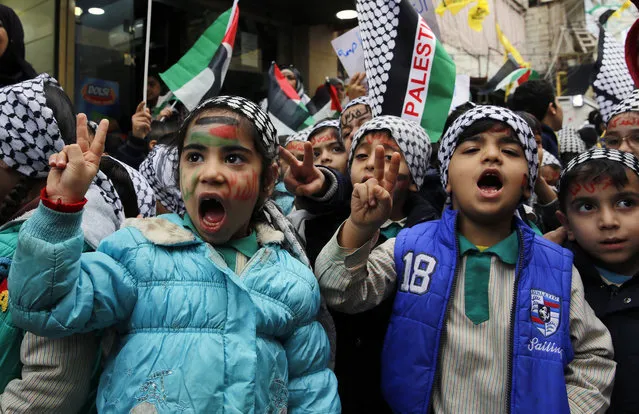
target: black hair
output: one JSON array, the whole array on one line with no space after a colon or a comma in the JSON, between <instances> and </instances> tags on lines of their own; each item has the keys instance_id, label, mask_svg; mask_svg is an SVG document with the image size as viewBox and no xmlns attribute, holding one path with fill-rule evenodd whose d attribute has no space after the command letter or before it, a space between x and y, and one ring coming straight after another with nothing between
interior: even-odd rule
<instances>
[{"instance_id":1,"label":"black hair","mask_svg":"<svg viewBox=\"0 0 639 414\"><path fill-rule=\"evenodd\" d=\"M134 185L125 167L115 160L107 156L102 156L100 163L100 170L109 178L118 194L124 209L125 218L136 217L139 215L139 207L137 203L137 197Z\"/></svg>"},{"instance_id":2,"label":"black hair","mask_svg":"<svg viewBox=\"0 0 639 414\"><path fill-rule=\"evenodd\" d=\"M498 121L491 119L480 119L471 125L462 132L459 136L457 140L457 145L464 140L474 137L480 134L488 131L497 126L505 127L512 137L517 138L517 142L519 143L519 139L518 139L514 130L507 124L503 122Z\"/></svg>"},{"instance_id":3,"label":"black hair","mask_svg":"<svg viewBox=\"0 0 639 414\"><path fill-rule=\"evenodd\" d=\"M599 137L596 127L586 126L578 130L579 135L586 145L586 149L589 149L596 145Z\"/></svg>"},{"instance_id":4,"label":"black hair","mask_svg":"<svg viewBox=\"0 0 639 414\"><path fill-rule=\"evenodd\" d=\"M560 210L565 213L567 209L567 203L571 185L575 183L588 183L592 182L596 183L605 178L609 178L617 189L622 189L629 181L626 172L626 167L621 163L608 159L592 159L579 164L562 176L559 185L559 196Z\"/></svg>"},{"instance_id":5,"label":"black hair","mask_svg":"<svg viewBox=\"0 0 639 414\"><path fill-rule=\"evenodd\" d=\"M538 120L542 121L547 113L549 103L555 103L555 93L552 84L545 80L538 79L528 81L519 86L515 91L511 103L512 109L516 111L523 111L528 112L535 116Z\"/></svg>"},{"instance_id":6,"label":"black hair","mask_svg":"<svg viewBox=\"0 0 639 414\"><path fill-rule=\"evenodd\" d=\"M475 103L467 102L455 108L448 116L444 125L442 136L446 133L449 128L454 122L458 118L466 112L472 109L476 106Z\"/></svg>"},{"instance_id":7,"label":"black hair","mask_svg":"<svg viewBox=\"0 0 639 414\"><path fill-rule=\"evenodd\" d=\"M528 124L532 131L534 135L542 135L542 125L540 121L533 115L527 112L523 111L519 111L515 113L520 116Z\"/></svg>"},{"instance_id":8,"label":"black hair","mask_svg":"<svg viewBox=\"0 0 639 414\"><path fill-rule=\"evenodd\" d=\"M9 221L28 201L27 198L35 181L24 175L20 175L19 181L5 197L0 205L0 225L2 225Z\"/></svg>"},{"instance_id":9,"label":"black hair","mask_svg":"<svg viewBox=\"0 0 639 414\"><path fill-rule=\"evenodd\" d=\"M149 133L145 138L148 144L151 141L155 140L159 143L162 143L168 145L174 145L178 143L175 140L175 135L179 128L179 123L175 120L170 119L164 121L154 120L151 124L151 129Z\"/></svg>"}]
</instances>

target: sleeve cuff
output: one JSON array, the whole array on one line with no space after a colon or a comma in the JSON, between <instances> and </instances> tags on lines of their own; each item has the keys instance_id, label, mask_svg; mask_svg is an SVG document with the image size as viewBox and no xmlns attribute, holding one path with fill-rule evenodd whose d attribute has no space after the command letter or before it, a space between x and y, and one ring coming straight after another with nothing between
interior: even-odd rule
<instances>
[{"instance_id":1,"label":"sleeve cuff","mask_svg":"<svg viewBox=\"0 0 639 414\"><path fill-rule=\"evenodd\" d=\"M23 226L21 230L29 232L33 237L53 243L61 242L72 238L82 234L81 226L82 218L82 211L71 213L60 212L49 208L42 203L35 212Z\"/></svg>"},{"instance_id":2,"label":"sleeve cuff","mask_svg":"<svg viewBox=\"0 0 639 414\"><path fill-rule=\"evenodd\" d=\"M344 225L343 222L329 242L331 245L331 250L333 259L339 261L343 261L346 268L350 271L356 270L362 266L366 266L367 261L371 251L378 239L379 235L379 230L367 243L356 249L350 249L340 246L338 240L338 236Z\"/></svg>"},{"instance_id":3,"label":"sleeve cuff","mask_svg":"<svg viewBox=\"0 0 639 414\"><path fill-rule=\"evenodd\" d=\"M87 199L85 197L82 201L75 203L62 203L61 199L54 200L50 199L46 191L46 186L41 191L41 200L43 205L49 209L59 212L66 213L76 213L81 211L86 203L87 203Z\"/></svg>"},{"instance_id":4,"label":"sleeve cuff","mask_svg":"<svg viewBox=\"0 0 639 414\"><path fill-rule=\"evenodd\" d=\"M327 202L331 200L335 195L337 193L338 187L337 177L328 169L320 166L317 166L323 174L325 178L329 183L329 188L325 194L320 197L308 196L309 199L318 202Z\"/></svg>"}]
</instances>

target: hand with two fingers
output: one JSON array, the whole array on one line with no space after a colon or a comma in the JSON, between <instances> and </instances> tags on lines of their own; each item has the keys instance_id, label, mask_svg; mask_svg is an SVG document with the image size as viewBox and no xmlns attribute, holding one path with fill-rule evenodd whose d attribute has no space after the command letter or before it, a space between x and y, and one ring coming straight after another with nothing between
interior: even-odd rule
<instances>
[{"instance_id":1,"label":"hand with two fingers","mask_svg":"<svg viewBox=\"0 0 639 414\"><path fill-rule=\"evenodd\" d=\"M361 72L356 72L350 79L347 86L346 91L347 95L350 100L366 95L367 93L365 84L366 74Z\"/></svg>"},{"instance_id":2,"label":"hand with two fingers","mask_svg":"<svg viewBox=\"0 0 639 414\"><path fill-rule=\"evenodd\" d=\"M104 151L104 147L109 124L108 120L101 120L93 140L90 144L87 123L87 118L85 114L79 114L76 121L77 137L76 144L67 145L58 153L51 155L49 162L51 169L47 179L46 190L47 196L52 200L59 200L65 204L70 204L81 202L99 169L101 157Z\"/></svg>"},{"instance_id":3,"label":"hand with two fingers","mask_svg":"<svg viewBox=\"0 0 639 414\"><path fill-rule=\"evenodd\" d=\"M289 168L285 174L284 181L286 187L288 191L296 196L320 196L328 190L324 188L326 181L324 174L314 164L313 148L311 142L304 142L304 156L303 161L299 161L291 152L280 146L280 156L284 162L288 164Z\"/></svg>"}]
</instances>

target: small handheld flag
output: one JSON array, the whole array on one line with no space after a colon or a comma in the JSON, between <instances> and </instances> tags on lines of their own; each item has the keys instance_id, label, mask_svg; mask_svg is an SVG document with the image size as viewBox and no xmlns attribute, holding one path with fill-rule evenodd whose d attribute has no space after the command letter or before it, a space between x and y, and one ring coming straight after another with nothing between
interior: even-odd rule
<instances>
[{"instance_id":1,"label":"small handheld flag","mask_svg":"<svg viewBox=\"0 0 639 414\"><path fill-rule=\"evenodd\" d=\"M278 131L278 135L289 135L312 125L316 123L306 107L302 102L300 97L284 76L275 62L273 62L269 70L268 112Z\"/></svg>"}]
</instances>

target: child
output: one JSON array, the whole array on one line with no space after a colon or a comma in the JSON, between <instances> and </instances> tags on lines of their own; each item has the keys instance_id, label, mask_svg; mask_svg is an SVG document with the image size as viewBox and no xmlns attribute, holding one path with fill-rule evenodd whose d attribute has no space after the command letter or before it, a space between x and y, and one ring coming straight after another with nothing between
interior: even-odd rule
<instances>
[{"instance_id":1,"label":"child","mask_svg":"<svg viewBox=\"0 0 639 414\"><path fill-rule=\"evenodd\" d=\"M368 98L365 96L361 96L350 101L343 108L340 118L340 134L347 153L350 153L352 140L359 128L366 122L372 119L373 117L371 109L368 103Z\"/></svg>"},{"instance_id":2,"label":"child","mask_svg":"<svg viewBox=\"0 0 639 414\"><path fill-rule=\"evenodd\" d=\"M609 412L635 412L639 404L639 396L636 390L637 352L637 334L639 315L639 284L636 276L639 272L639 161L631 154L609 149L593 149L572 160L562 175L560 189L561 211L559 215L571 241L567 245L574 253L576 266L583 280L586 299L597 315L610 331L615 351L617 368Z\"/></svg>"},{"instance_id":3,"label":"child","mask_svg":"<svg viewBox=\"0 0 639 414\"><path fill-rule=\"evenodd\" d=\"M548 185L552 187L555 192L558 184L561 173L561 163L553 155L548 152L544 152L541 164L541 168L540 173L543 178Z\"/></svg>"},{"instance_id":4,"label":"child","mask_svg":"<svg viewBox=\"0 0 639 414\"><path fill-rule=\"evenodd\" d=\"M604 137L602 139L602 143L606 148L615 149L626 152L630 152L639 157L639 89L636 89L614 109L610 117Z\"/></svg>"},{"instance_id":5,"label":"child","mask_svg":"<svg viewBox=\"0 0 639 414\"><path fill-rule=\"evenodd\" d=\"M313 157L316 164L331 168L345 175L347 169L348 153L347 153L339 132L340 120L325 120L314 125L308 137L308 141L310 141L313 147Z\"/></svg>"},{"instance_id":6,"label":"child","mask_svg":"<svg viewBox=\"0 0 639 414\"><path fill-rule=\"evenodd\" d=\"M278 181L273 191L272 198L284 215L288 215L293 212L295 208L294 204L295 196L288 191L283 180L289 165L278 156L279 176ZM304 152L304 142L306 142L309 134L313 127L311 126L288 137L285 142L284 147L299 160L303 160Z\"/></svg>"},{"instance_id":7,"label":"child","mask_svg":"<svg viewBox=\"0 0 639 414\"><path fill-rule=\"evenodd\" d=\"M393 116L381 116L364 123L354 137L348 163L351 183L362 183L375 179L375 168L381 174L397 175L399 184L393 194L394 207L389 219L381 225L382 229L379 242L394 237L403 227L410 227L420 222L438 218L438 212L418 194L424 181L430 156L430 140L421 125ZM337 337L336 372L340 394L345 412L391 412L382 397L379 385L381 380L380 363L382 348L393 304L392 297L370 311L352 316L349 311L343 312L341 308L331 309L336 327ZM307 251L312 261L317 257L317 266L326 258L317 255L350 212L350 190L343 203L344 207L336 212L306 223L305 231L307 242Z\"/></svg>"},{"instance_id":8,"label":"child","mask_svg":"<svg viewBox=\"0 0 639 414\"><path fill-rule=\"evenodd\" d=\"M534 137L526 122L508 109L490 106L478 106L465 113L454 122L442 139L439 154L442 184L449 195L453 209L446 209L441 220L415 225L373 249L380 227L392 214L394 201L390 193L395 186L395 177L376 167L373 179L355 185L350 216L323 250L315 270L329 306L353 313L370 309L386 298L395 296L395 303L384 346L381 385L386 400L395 412L503 412L540 412L552 407L552 412L596 412L607 408L614 367L609 334L584 300L581 280L572 266L572 254L537 236L514 215L517 206L530 196L536 179L538 162Z\"/></svg>"},{"instance_id":9,"label":"child","mask_svg":"<svg viewBox=\"0 0 639 414\"><path fill-rule=\"evenodd\" d=\"M10 273L11 305L17 322L36 333L57 336L115 326L121 337L116 351L109 356L98 390L97 406L99 411L119 412L274 412L299 411L337 413L340 409L335 376L326 368L329 355L328 338L315 318L320 304L319 289L311 271L281 247L285 241L281 232L268 225L262 208L276 181L277 137L267 115L245 98L221 96L203 102L185 120L178 135L179 183L187 213L182 217L174 214L152 219L136 219L100 244L97 253L79 254L83 236L77 231L85 191L97 168L107 126L104 120L90 148L85 141L86 125L78 125L78 146L69 146L50 160L55 168L49 176L42 204L21 230L15 261ZM59 257L55 269L49 265Z\"/></svg>"}]
</instances>

